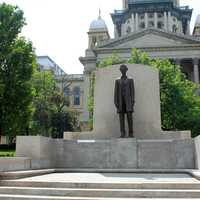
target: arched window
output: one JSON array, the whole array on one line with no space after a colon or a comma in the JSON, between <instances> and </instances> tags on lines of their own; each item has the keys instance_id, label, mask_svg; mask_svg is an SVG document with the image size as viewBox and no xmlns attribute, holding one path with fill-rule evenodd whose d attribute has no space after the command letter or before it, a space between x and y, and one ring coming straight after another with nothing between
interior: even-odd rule
<instances>
[{"instance_id":1,"label":"arched window","mask_svg":"<svg viewBox=\"0 0 200 200\"><path fill-rule=\"evenodd\" d=\"M79 106L80 104L80 98L81 92L80 91L80 87L76 86L75 88L74 86L73 92L74 100L74 104L75 106Z\"/></svg>"},{"instance_id":2,"label":"arched window","mask_svg":"<svg viewBox=\"0 0 200 200\"><path fill-rule=\"evenodd\" d=\"M93 47L96 47L97 43L97 39L94 35L92 38L92 43Z\"/></svg>"}]
</instances>

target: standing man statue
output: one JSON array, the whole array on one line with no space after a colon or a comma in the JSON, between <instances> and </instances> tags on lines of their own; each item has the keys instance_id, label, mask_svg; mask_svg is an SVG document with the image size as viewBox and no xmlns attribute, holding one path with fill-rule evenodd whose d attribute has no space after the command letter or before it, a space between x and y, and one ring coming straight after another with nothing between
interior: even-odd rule
<instances>
[{"instance_id":1,"label":"standing man statue","mask_svg":"<svg viewBox=\"0 0 200 200\"><path fill-rule=\"evenodd\" d=\"M127 116L128 125L129 131L129 137L134 137L133 126L133 117L132 115L134 111L135 97L134 80L130 78L128 78L126 74L128 70L127 66L125 65L121 65L120 68L120 70L122 74L121 78L120 78L115 81L114 100L115 105L119 114L121 136L121 138L124 138L126 136L125 125L125 113Z\"/></svg>"}]
</instances>

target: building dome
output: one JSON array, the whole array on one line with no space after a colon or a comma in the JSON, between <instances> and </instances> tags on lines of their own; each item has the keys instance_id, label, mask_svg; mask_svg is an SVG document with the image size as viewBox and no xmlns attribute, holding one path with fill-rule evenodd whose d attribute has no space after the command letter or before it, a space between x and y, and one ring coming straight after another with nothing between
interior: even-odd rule
<instances>
[{"instance_id":1,"label":"building dome","mask_svg":"<svg viewBox=\"0 0 200 200\"><path fill-rule=\"evenodd\" d=\"M107 27L105 22L101 17L100 15L97 20L93 20L90 25L90 30L102 29L107 30Z\"/></svg>"},{"instance_id":2,"label":"building dome","mask_svg":"<svg viewBox=\"0 0 200 200\"><path fill-rule=\"evenodd\" d=\"M200 27L200 14L199 14L196 19L195 26L196 27Z\"/></svg>"}]
</instances>

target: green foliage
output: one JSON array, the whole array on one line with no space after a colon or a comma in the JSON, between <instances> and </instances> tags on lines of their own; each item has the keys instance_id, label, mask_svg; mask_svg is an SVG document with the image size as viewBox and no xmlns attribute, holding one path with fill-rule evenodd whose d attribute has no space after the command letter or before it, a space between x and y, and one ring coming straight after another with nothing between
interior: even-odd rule
<instances>
[{"instance_id":1,"label":"green foliage","mask_svg":"<svg viewBox=\"0 0 200 200\"><path fill-rule=\"evenodd\" d=\"M15 150L0 150L0 157L15 157Z\"/></svg>"},{"instance_id":2,"label":"green foliage","mask_svg":"<svg viewBox=\"0 0 200 200\"><path fill-rule=\"evenodd\" d=\"M25 22L22 11L18 7L14 7L10 5L4 3L0 5L0 134L8 135L11 138L18 134L26 134L30 119L32 114L31 103L33 95L32 85L30 81L34 70L35 64L35 53L31 42L22 37L20 39L18 36Z\"/></svg>"},{"instance_id":3,"label":"green foliage","mask_svg":"<svg viewBox=\"0 0 200 200\"><path fill-rule=\"evenodd\" d=\"M147 65L149 65L151 60L150 59L148 55L149 54L144 53L146 52L141 52L136 49L132 49L131 53L131 57L128 61L128 63L133 64L131 63L138 64L142 64L140 63Z\"/></svg>"},{"instance_id":4,"label":"green foliage","mask_svg":"<svg viewBox=\"0 0 200 200\"><path fill-rule=\"evenodd\" d=\"M51 71L36 71L33 76L32 81L34 88L34 99L33 104L34 112L33 119L31 125L31 134L34 134L46 136L57 137L61 138L64 131L72 131L76 129L78 125L77 122L77 113L72 112L68 109L69 101L68 97L65 97L63 91L57 88L55 79Z\"/></svg>"},{"instance_id":5,"label":"green foliage","mask_svg":"<svg viewBox=\"0 0 200 200\"><path fill-rule=\"evenodd\" d=\"M96 76L95 78L95 72L92 72L90 75L90 84L89 93L88 102L89 118L89 127L92 131L93 125L93 118L94 102L94 94L95 80Z\"/></svg>"},{"instance_id":6,"label":"green foliage","mask_svg":"<svg viewBox=\"0 0 200 200\"><path fill-rule=\"evenodd\" d=\"M61 112L56 112L52 114L51 120L52 132L52 137L57 138L63 138L63 133L64 131L68 131L70 132L75 130L75 127L78 127L77 114L79 113L73 112L68 112L70 111L64 112L66 111L59 111Z\"/></svg>"},{"instance_id":7,"label":"green foliage","mask_svg":"<svg viewBox=\"0 0 200 200\"><path fill-rule=\"evenodd\" d=\"M52 111L52 107L50 99L53 94L54 94L55 88L55 84L56 84L52 73L48 71L35 71L35 72L32 78L32 82L34 89L34 94L33 107L34 111L33 118L31 124L31 134L36 134L46 136L50 136L51 134L51 118L50 116Z\"/></svg>"},{"instance_id":8,"label":"green foliage","mask_svg":"<svg viewBox=\"0 0 200 200\"><path fill-rule=\"evenodd\" d=\"M7 53L9 53L10 47L17 38L22 29L25 24L25 19L23 16L23 11L18 8L17 6L13 6L3 3L4 4L0 4L0 49L1 55L2 57L2 53L5 57L7 57ZM4 59L1 57L2 60L1 61Z\"/></svg>"},{"instance_id":9,"label":"green foliage","mask_svg":"<svg viewBox=\"0 0 200 200\"><path fill-rule=\"evenodd\" d=\"M198 122L200 118L200 96L194 94L196 90L197 92L200 88L198 85L186 79L184 74L181 71L180 66L172 64L169 60L161 60L159 59L151 60L147 54L138 50L133 49L131 59L127 62L131 63L135 63L135 60L137 60L137 63L146 64L156 68L159 70L160 80L161 107L162 123L162 128L165 130L192 130L192 135L196 136L200 134L200 126ZM133 57L136 56L136 58Z\"/></svg>"},{"instance_id":10,"label":"green foliage","mask_svg":"<svg viewBox=\"0 0 200 200\"><path fill-rule=\"evenodd\" d=\"M98 63L97 67L99 68L103 68L111 65L120 64L124 63L125 61L121 59L118 55L119 54L114 53L111 55L112 56L108 58L103 60L99 63Z\"/></svg>"},{"instance_id":11,"label":"green foliage","mask_svg":"<svg viewBox=\"0 0 200 200\"><path fill-rule=\"evenodd\" d=\"M62 92L60 93L56 87L54 77L51 72L42 72L36 71L36 56L31 42L22 37L18 36L25 24L25 20L23 16L23 11L16 7L4 3L0 5L0 134L8 135L11 141L18 134L22 135L25 134L36 134L48 136L55 134L60 135L61 132L59 127L61 126L58 122L63 115L64 119L64 130L71 130L75 127L71 124L76 122L75 114L66 110L67 101Z\"/></svg>"}]
</instances>

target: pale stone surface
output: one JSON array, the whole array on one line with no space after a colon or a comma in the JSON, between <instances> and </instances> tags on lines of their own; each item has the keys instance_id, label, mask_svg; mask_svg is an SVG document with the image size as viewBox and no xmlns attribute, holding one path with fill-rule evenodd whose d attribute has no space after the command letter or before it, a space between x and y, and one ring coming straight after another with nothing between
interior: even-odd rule
<instances>
[{"instance_id":1,"label":"pale stone surface","mask_svg":"<svg viewBox=\"0 0 200 200\"><path fill-rule=\"evenodd\" d=\"M154 169L158 169L162 168L171 169L177 168L175 169L189 169L194 168L195 165L194 160L195 160L194 155L194 144L193 140L154 140L156 141L150 140L148 141L144 140L144 141L140 140L139 142L138 140L138 168L147 169L151 168Z\"/></svg>"},{"instance_id":2,"label":"pale stone surface","mask_svg":"<svg viewBox=\"0 0 200 200\"><path fill-rule=\"evenodd\" d=\"M179 139L177 140L181 139L185 140L186 139L191 139L191 131L161 131L161 134L153 135L153 138L156 139L170 139L172 140ZM70 140L87 139L94 139L95 134L90 132L66 132L65 131L63 140Z\"/></svg>"},{"instance_id":3,"label":"pale stone surface","mask_svg":"<svg viewBox=\"0 0 200 200\"><path fill-rule=\"evenodd\" d=\"M166 174L156 173L157 174L149 173L119 173L67 173L55 173L46 175L21 179L17 181L24 181L29 182L27 181L38 182L38 181L45 182L64 182L69 183L67 182L82 183L95 183L99 182L106 183L153 183L157 182L164 183L196 183L200 182L198 181L194 178L186 174L181 174L177 173L169 174L171 173Z\"/></svg>"},{"instance_id":4,"label":"pale stone surface","mask_svg":"<svg viewBox=\"0 0 200 200\"><path fill-rule=\"evenodd\" d=\"M195 162L196 160L195 165L196 169L199 169L200 171L200 136L199 136L195 138Z\"/></svg>"},{"instance_id":5,"label":"pale stone surface","mask_svg":"<svg viewBox=\"0 0 200 200\"><path fill-rule=\"evenodd\" d=\"M134 46L135 48L139 48L144 47L144 40L145 42L145 47L149 47L162 46L174 46L176 44L181 44L181 41L177 40L176 41L170 38L162 37L158 35L153 34L149 34L140 37L130 42L124 43L119 45L118 47L130 47L130 48Z\"/></svg>"},{"instance_id":6,"label":"pale stone surface","mask_svg":"<svg viewBox=\"0 0 200 200\"><path fill-rule=\"evenodd\" d=\"M160 101L159 82L158 71L148 66L132 64L128 66L128 76L134 78L135 88L135 101L134 124L134 130L136 138L149 138L156 134L160 134L161 130L161 124ZM114 103L114 89L115 79L119 78L121 74L119 70L120 64L115 66L109 66L109 67L97 70L96 75L95 87L94 98L94 133L96 133L98 138L117 138L120 136L118 115L115 108Z\"/></svg>"},{"instance_id":7,"label":"pale stone surface","mask_svg":"<svg viewBox=\"0 0 200 200\"><path fill-rule=\"evenodd\" d=\"M200 186L200 182L185 173L174 173L172 172L167 174L159 173L154 174L152 173L101 173L56 173L17 180L5 181L1 181L0 194L0 199L6 200L7 199L11 200L12 199L47 200L53 199L58 200L74 199L85 200L114 200L118 199L122 200L143 198L150 199L167 198L172 200L172 198L199 198L200 192L199 188Z\"/></svg>"},{"instance_id":8,"label":"pale stone surface","mask_svg":"<svg viewBox=\"0 0 200 200\"><path fill-rule=\"evenodd\" d=\"M134 127L135 137L138 139L187 139L191 138L191 131L171 131L165 132L161 130L160 98L159 77L158 71L152 67L148 66L132 64L128 66L129 70L128 72L128 76L133 78L135 83L135 94L136 98L135 111L133 114L134 118ZM119 78L121 74L119 70L120 65L116 65L115 66L111 66L102 69L98 69L96 72L95 90L94 97L95 100L94 105L94 129L92 132L72 133L64 133L64 139L67 140L90 139L104 139L119 138L120 134L119 121L119 117L116 111L114 104L114 89L115 79Z\"/></svg>"},{"instance_id":9,"label":"pale stone surface","mask_svg":"<svg viewBox=\"0 0 200 200\"><path fill-rule=\"evenodd\" d=\"M0 172L4 171L8 171L23 170L27 170L31 169L31 158L23 157L12 157L8 158L0 158Z\"/></svg>"},{"instance_id":10,"label":"pale stone surface","mask_svg":"<svg viewBox=\"0 0 200 200\"><path fill-rule=\"evenodd\" d=\"M120 140L117 139L113 140L85 140L86 141L81 140L79 141L63 142L63 150L62 154L57 163L61 168L78 168L76 167L83 168L137 168L136 143L136 139L124 140Z\"/></svg>"},{"instance_id":11,"label":"pale stone surface","mask_svg":"<svg viewBox=\"0 0 200 200\"><path fill-rule=\"evenodd\" d=\"M39 136L36 138L31 139L32 137L20 136L22 137L17 137L17 156L24 156L32 158L32 169L43 168L73 168L110 169L195 169L195 152L193 140L147 140L125 139L97 140L80 140L70 141L46 138ZM39 151L31 151L32 147L39 148ZM33 141L39 141L39 145L36 147ZM44 145L44 147L38 147Z\"/></svg>"},{"instance_id":12,"label":"pale stone surface","mask_svg":"<svg viewBox=\"0 0 200 200\"><path fill-rule=\"evenodd\" d=\"M53 160L54 154L54 149L50 147L53 146L53 141L52 139L39 136L27 136L29 137L23 136L17 136L16 152L16 156L21 157L26 157L28 156L25 155L30 155L27 157L29 157L32 158L31 164L33 169L48 168L52 168L50 167L54 165L54 158Z\"/></svg>"}]
</instances>

